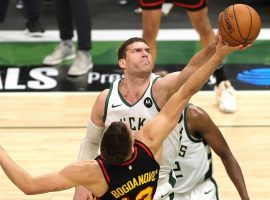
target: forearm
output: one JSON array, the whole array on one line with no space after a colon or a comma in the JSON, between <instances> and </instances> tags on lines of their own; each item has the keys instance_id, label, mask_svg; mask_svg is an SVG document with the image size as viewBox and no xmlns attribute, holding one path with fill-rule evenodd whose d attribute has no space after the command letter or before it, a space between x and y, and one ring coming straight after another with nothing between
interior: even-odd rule
<instances>
[{"instance_id":1,"label":"forearm","mask_svg":"<svg viewBox=\"0 0 270 200\"><path fill-rule=\"evenodd\" d=\"M211 44L208 48L203 50L194 56L188 64L177 78L166 78L167 76L163 80L169 83L173 82L175 84L167 84L172 86L167 87L168 95L168 99L182 84L184 87L184 94L188 96L192 95L198 91L202 86L202 84L206 82L211 74L218 68L222 62L225 56L237 50L242 50L246 49L250 47L250 45L244 46L241 45L236 47L229 46L222 44L222 39L219 35L219 40L217 44ZM189 84L193 81L198 84ZM190 83L188 84L183 84L185 81Z\"/></svg>"},{"instance_id":2,"label":"forearm","mask_svg":"<svg viewBox=\"0 0 270 200\"><path fill-rule=\"evenodd\" d=\"M0 147L0 163L3 170L10 180L22 191L26 194L29 192L26 192L30 189L32 184L31 177L28 173L14 162L4 150Z\"/></svg>"},{"instance_id":3,"label":"forearm","mask_svg":"<svg viewBox=\"0 0 270 200\"><path fill-rule=\"evenodd\" d=\"M188 66L195 66L197 69L207 62L214 54L216 50L216 43L213 43L211 44L206 47L202 49L194 55L188 63Z\"/></svg>"},{"instance_id":4,"label":"forearm","mask_svg":"<svg viewBox=\"0 0 270 200\"><path fill-rule=\"evenodd\" d=\"M175 74L177 73L172 73L168 74L165 78L167 79L164 79L168 84L166 91L168 92L168 98L176 92L195 72L207 62L208 62L210 58L214 55L216 47L216 45L211 45L207 47L195 54L186 66L181 72L182 73ZM171 84L171 82L174 82L174 84ZM168 79L166 78L169 77Z\"/></svg>"},{"instance_id":5,"label":"forearm","mask_svg":"<svg viewBox=\"0 0 270 200\"><path fill-rule=\"evenodd\" d=\"M215 54L216 55L213 55L209 61L200 68L191 76L189 78L186 82L167 102L164 106L161 112L165 114L166 118L171 125L172 128L179 118L177 117L191 97L201 88L208 79L209 76L214 72L216 68L221 62L224 56Z\"/></svg>"},{"instance_id":6,"label":"forearm","mask_svg":"<svg viewBox=\"0 0 270 200\"><path fill-rule=\"evenodd\" d=\"M236 188L242 200L249 200L249 198L246 187L243 175L240 167L238 163L233 156L229 156L231 157L227 159L222 159L222 161L224 165L228 175Z\"/></svg>"},{"instance_id":7,"label":"forearm","mask_svg":"<svg viewBox=\"0 0 270 200\"><path fill-rule=\"evenodd\" d=\"M86 134L81 143L79 152L78 156L78 160L85 160L96 159L94 158L98 155L98 151L100 144L100 140L101 142L102 135L104 128L105 127L100 127L95 125L92 121L90 121L87 126L87 130Z\"/></svg>"},{"instance_id":8,"label":"forearm","mask_svg":"<svg viewBox=\"0 0 270 200\"><path fill-rule=\"evenodd\" d=\"M210 75L214 72L216 68L221 62L224 57L222 55L214 54L211 59L200 68L191 76L189 78L179 90L171 96L162 109L161 109L159 117L154 120L148 127L151 127L152 131L150 131L154 133L152 125L153 124L156 124L155 129L159 132L163 133L158 135L160 136L159 140L152 139L158 142L152 146L158 147L163 141L175 126L180 118L179 112L180 114L184 108L189 100L204 84L208 79ZM149 129L145 132L150 132Z\"/></svg>"},{"instance_id":9,"label":"forearm","mask_svg":"<svg viewBox=\"0 0 270 200\"><path fill-rule=\"evenodd\" d=\"M214 54L205 64L191 75L191 76L182 87L182 90L180 95L187 95L187 97L190 97L200 90L201 88L207 81L210 76L216 69L222 61L224 57L220 55Z\"/></svg>"}]
</instances>

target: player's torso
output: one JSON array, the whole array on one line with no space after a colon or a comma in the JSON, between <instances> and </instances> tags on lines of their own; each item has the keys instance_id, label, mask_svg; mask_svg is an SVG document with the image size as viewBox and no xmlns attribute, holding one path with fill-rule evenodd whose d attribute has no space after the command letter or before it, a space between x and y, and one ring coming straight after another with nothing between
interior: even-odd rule
<instances>
[{"instance_id":1,"label":"player's torso","mask_svg":"<svg viewBox=\"0 0 270 200\"><path fill-rule=\"evenodd\" d=\"M157 185L159 169L159 165L153 156L151 152L143 143L136 141L134 147L134 152L133 157L129 160L125 162L118 165L110 164L102 159L99 155L98 161L109 187L108 191L100 198L96 199L108 200L119 199L125 200L152 199L156 189Z\"/></svg>"},{"instance_id":2,"label":"player's torso","mask_svg":"<svg viewBox=\"0 0 270 200\"><path fill-rule=\"evenodd\" d=\"M190 136L187 126L187 111L188 107L187 106L183 112L183 117L181 122L180 139L178 150L178 155L175 162L174 169L177 181L174 189L175 193L183 193L189 191L198 183L202 182L203 180L212 176L212 158L210 149L208 144L200 139Z\"/></svg>"},{"instance_id":3,"label":"player's torso","mask_svg":"<svg viewBox=\"0 0 270 200\"><path fill-rule=\"evenodd\" d=\"M106 102L104 117L105 127L109 126L111 122L116 121L124 121L129 125L131 129L135 131L139 131L146 122L151 119L159 113L159 109L156 103L152 93L152 87L154 83L158 77L152 73L149 85L144 94L134 105L130 105L124 98L120 93L118 88L121 80L116 80L111 87ZM160 175L160 181L168 182L169 177L171 173L173 167L174 161L178 152L179 132L179 128L176 127L172 134L164 141L163 148L163 156L162 160L160 164L161 167L159 177Z\"/></svg>"},{"instance_id":4,"label":"player's torso","mask_svg":"<svg viewBox=\"0 0 270 200\"><path fill-rule=\"evenodd\" d=\"M130 105L121 94L119 90L119 86L122 79L116 81L111 85L110 91L106 100L106 103L104 117L105 126L108 127L112 122L117 121L121 121L125 122L129 125L132 130L136 132L140 130L145 123L147 121L157 115L159 111L155 101L152 94L152 86L155 81L157 77L152 74L150 82L147 89L141 98L134 104Z\"/></svg>"}]
</instances>

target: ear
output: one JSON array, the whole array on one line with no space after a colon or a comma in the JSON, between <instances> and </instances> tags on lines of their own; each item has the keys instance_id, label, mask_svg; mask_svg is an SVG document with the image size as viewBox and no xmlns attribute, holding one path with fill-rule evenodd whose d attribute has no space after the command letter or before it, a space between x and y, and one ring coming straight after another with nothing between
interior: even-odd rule
<instances>
[{"instance_id":1,"label":"ear","mask_svg":"<svg viewBox=\"0 0 270 200\"><path fill-rule=\"evenodd\" d=\"M120 59L118 62L119 65L121 69L125 69L126 67L126 60L124 59Z\"/></svg>"}]
</instances>

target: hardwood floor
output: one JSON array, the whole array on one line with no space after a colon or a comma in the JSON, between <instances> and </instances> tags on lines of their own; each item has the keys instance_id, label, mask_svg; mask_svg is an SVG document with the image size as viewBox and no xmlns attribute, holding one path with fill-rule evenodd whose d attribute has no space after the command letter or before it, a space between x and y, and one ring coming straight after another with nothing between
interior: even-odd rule
<instances>
[{"instance_id":1,"label":"hardwood floor","mask_svg":"<svg viewBox=\"0 0 270 200\"><path fill-rule=\"evenodd\" d=\"M14 160L33 175L37 175L57 170L70 163L76 160L76 156L79 148L80 142L85 133L85 126L91 111L91 107L96 97L96 93L6 93L0 95L0 143L10 154ZM219 112L214 102L214 92L200 92L193 97L191 102L205 109L222 131L241 167L246 180L247 186L251 199L264 200L268 200L270 195L270 172L268 169L270 165L270 121L270 95L267 91L261 92L241 92L237 92L238 104L238 111L234 114L223 114ZM7 178L4 173L0 169L0 200L63 200L72 199L74 190L72 189L65 191L32 196L26 196L15 187ZM218 184L220 195L222 200L240 199L223 166L219 158L214 155L214 176Z\"/></svg>"}]
</instances>

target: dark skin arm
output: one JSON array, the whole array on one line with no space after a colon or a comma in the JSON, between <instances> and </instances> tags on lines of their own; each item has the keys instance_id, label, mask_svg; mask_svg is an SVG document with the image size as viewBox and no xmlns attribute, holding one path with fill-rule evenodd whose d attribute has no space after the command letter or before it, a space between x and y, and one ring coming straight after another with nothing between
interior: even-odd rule
<instances>
[{"instance_id":1,"label":"dark skin arm","mask_svg":"<svg viewBox=\"0 0 270 200\"><path fill-rule=\"evenodd\" d=\"M222 134L218 128L211 119L209 115L202 109L192 105L190 105L188 111L187 118L188 124L188 128L191 135L196 138L203 138L220 158L222 161L227 173L237 190L242 200L248 200L250 199L248 195L243 175L240 167L237 161L233 155L227 143Z\"/></svg>"}]
</instances>

